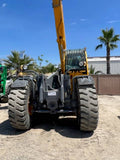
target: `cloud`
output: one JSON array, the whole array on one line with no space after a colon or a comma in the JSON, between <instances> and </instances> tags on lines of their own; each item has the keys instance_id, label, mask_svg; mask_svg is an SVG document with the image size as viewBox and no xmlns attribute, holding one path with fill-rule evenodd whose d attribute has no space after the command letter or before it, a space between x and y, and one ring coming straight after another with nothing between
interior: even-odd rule
<instances>
[{"instance_id":1,"label":"cloud","mask_svg":"<svg viewBox=\"0 0 120 160\"><path fill-rule=\"evenodd\" d=\"M81 17L80 22L86 22L88 20L84 18L82 18ZM79 22L78 23L74 21L69 25L77 25Z\"/></svg>"},{"instance_id":2,"label":"cloud","mask_svg":"<svg viewBox=\"0 0 120 160\"><path fill-rule=\"evenodd\" d=\"M77 23L76 22L72 22L71 25L76 25Z\"/></svg>"},{"instance_id":3,"label":"cloud","mask_svg":"<svg viewBox=\"0 0 120 160\"><path fill-rule=\"evenodd\" d=\"M83 22L87 21L87 19L81 18L80 21Z\"/></svg>"},{"instance_id":4,"label":"cloud","mask_svg":"<svg viewBox=\"0 0 120 160\"><path fill-rule=\"evenodd\" d=\"M120 20L113 20L106 22L110 24L115 23L119 23L120 21Z\"/></svg>"},{"instance_id":5,"label":"cloud","mask_svg":"<svg viewBox=\"0 0 120 160\"><path fill-rule=\"evenodd\" d=\"M3 3L2 6L2 8L5 8L7 4L5 3Z\"/></svg>"}]
</instances>

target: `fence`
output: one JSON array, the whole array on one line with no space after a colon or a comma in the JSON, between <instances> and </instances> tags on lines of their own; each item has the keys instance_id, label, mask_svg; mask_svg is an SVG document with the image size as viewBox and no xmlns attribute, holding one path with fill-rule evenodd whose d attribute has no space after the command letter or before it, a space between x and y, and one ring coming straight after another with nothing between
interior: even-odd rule
<instances>
[{"instance_id":1,"label":"fence","mask_svg":"<svg viewBox=\"0 0 120 160\"><path fill-rule=\"evenodd\" d=\"M94 79L97 92L97 94L104 95L120 95L120 75L92 75L92 76Z\"/></svg>"}]
</instances>

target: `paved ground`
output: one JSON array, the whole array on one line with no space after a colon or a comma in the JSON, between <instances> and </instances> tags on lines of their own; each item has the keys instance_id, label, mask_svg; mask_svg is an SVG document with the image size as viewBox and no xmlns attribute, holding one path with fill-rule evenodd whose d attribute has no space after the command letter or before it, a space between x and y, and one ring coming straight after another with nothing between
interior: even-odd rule
<instances>
[{"instance_id":1,"label":"paved ground","mask_svg":"<svg viewBox=\"0 0 120 160\"><path fill-rule=\"evenodd\" d=\"M8 119L7 108L7 104L2 104L0 107L0 160L120 160L120 96L99 96L99 123L97 128L94 133L88 133L80 132L77 127L75 118L60 118L57 122L44 120L40 121L35 127L30 130L26 132L17 131L12 128L9 123Z\"/></svg>"}]
</instances>

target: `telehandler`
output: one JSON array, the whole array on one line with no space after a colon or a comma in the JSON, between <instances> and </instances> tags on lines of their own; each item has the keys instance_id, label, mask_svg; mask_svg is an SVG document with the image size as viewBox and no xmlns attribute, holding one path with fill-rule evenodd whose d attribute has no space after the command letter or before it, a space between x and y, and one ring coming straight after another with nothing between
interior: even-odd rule
<instances>
[{"instance_id":1,"label":"telehandler","mask_svg":"<svg viewBox=\"0 0 120 160\"><path fill-rule=\"evenodd\" d=\"M64 116L72 115L76 116L78 121L79 129L83 131L93 131L96 129L98 121L98 102L93 78L90 75L89 77L87 56L86 49L82 49L68 50L66 48L66 43L64 22L63 11L62 0L53 0L52 6L54 10L55 23L57 36L57 39L59 51L61 63L61 69L58 69L55 73L48 77L44 75L40 75L33 71L26 71L26 75L20 77L12 84L11 89L9 96L9 110L8 112L9 116L9 120L11 124L14 128L22 130L26 130L30 128L34 114L35 113L39 113L39 117L42 114L49 114L59 116L63 115Z\"/></svg>"}]
</instances>

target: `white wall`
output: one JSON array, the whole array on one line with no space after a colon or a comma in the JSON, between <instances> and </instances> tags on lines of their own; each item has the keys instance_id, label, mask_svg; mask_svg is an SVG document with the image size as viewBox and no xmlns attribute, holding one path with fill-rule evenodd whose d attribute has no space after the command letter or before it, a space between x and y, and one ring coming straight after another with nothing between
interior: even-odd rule
<instances>
[{"instance_id":1,"label":"white wall","mask_svg":"<svg viewBox=\"0 0 120 160\"><path fill-rule=\"evenodd\" d=\"M97 61L97 59L94 60L94 57L93 59L89 59L88 57L88 65L90 69L91 64L94 68L95 66L95 73L97 71L101 71L106 74L106 61L101 59L102 60ZM110 65L111 68L110 69L111 74L120 74L120 60L116 60L118 59L114 60L111 60Z\"/></svg>"}]
</instances>

